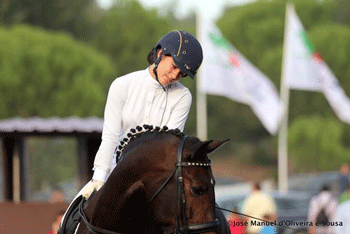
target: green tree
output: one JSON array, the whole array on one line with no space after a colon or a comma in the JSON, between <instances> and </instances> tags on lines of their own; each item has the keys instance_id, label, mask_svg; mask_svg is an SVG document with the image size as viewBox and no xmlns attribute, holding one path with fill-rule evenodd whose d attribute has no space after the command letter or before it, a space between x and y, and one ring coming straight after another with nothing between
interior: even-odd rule
<instances>
[{"instance_id":1,"label":"green tree","mask_svg":"<svg viewBox=\"0 0 350 234\"><path fill-rule=\"evenodd\" d=\"M337 170L340 164L347 161L350 150L344 147L341 139L344 132L342 125L339 121L333 118L324 118L317 116L313 116L309 117L302 117L298 118L298 121L294 121L289 128L289 144L291 160L297 169L297 170L305 172L325 170Z\"/></svg>"},{"instance_id":2,"label":"green tree","mask_svg":"<svg viewBox=\"0 0 350 234\"><path fill-rule=\"evenodd\" d=\"M118 69L118 76L141 69L145 69L148 65L146 57L159 39L170 30L168 22L164 19L157 15L156 9L146 10L136 1L122 1L121 3L117 3L101 18L94 43L98 49L110 55L115 62Z\"/></svg>"},{"instance_id":3,"label":"green tree","mask_svg":"<svg viewBox=\"0 0 350 234\"><path fill-rule=\"evenodd\" d=\"M86 39L90 38L93 32L95 18L99 15L99 10L94 0L44 0L46 1L38 0L16 0L6 1L0 1L0 24L7 26L11 26L17 24L28 24L46 29L69 32L77 38L82 39Z\"/></svg>"},{"instance_id":4,"label":"green tree","mask_svg":"<svg viewBox=\"0 0 350 234\"><path fill-rule=\"evenodd\" d=\"M36 116L46 117L53 116L69 116L74 115L83 117L93 115L102 116L103 110L108 88L115 75L115 68L109 58L105 56L86 44L77 42L65 34L61 33L48 33L40 29L27 26L18 26L10 29L1 29L0 38L0 118L19 116L23 117Z\"/></svg>"},{"instance_id":5,"label":"green tree","mask_svg":"<svg viewBox=\"0 0 350 234\"><path fill-rule=\"evenodd\" d=\"M330 9L332 15L332 19L337 23L350 25L350 2L347 0L330 0L331 4L329 5L331 6Z\"/></svg>"}]
</instances>

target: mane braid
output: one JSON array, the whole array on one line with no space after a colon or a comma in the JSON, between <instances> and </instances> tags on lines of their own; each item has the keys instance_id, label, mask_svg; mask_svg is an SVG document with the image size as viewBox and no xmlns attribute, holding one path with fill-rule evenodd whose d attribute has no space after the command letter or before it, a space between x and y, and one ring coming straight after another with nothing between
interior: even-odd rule
<instances>
[{"instance_id":1,"label":"mane braid","mask_svg":"<svg viewBox=\"0 0 350 234\"><path fill-rule=\"evenodd\" d=\"M118 163L122 155L122 153L125 147L134 139L139 137L145 133L153 132L158 133L169 133L178 137L182 138L185 134L178 129L178 128L169 130L167 126L163 126L162 128L158 126L155 127L155 128L151 125L143 125L142 127L140 126L136 126L136 128L131 128L127 134L127 137L123 139L115 149L116 161L118 165Z\"/></svg>"}]
</instances>

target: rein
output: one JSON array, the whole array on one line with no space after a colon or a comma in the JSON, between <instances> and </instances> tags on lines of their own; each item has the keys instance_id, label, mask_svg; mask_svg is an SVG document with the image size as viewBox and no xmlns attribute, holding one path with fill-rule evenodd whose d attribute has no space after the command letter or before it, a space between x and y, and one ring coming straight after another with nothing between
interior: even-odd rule
<instances>
[{"instance_id":1,"label":"rein","mask_svg":"<svg viewBox=\"0 0 350 234\"><path fill-rule=\"evenodd\" d=\"M119 233L103 229L95 226L91 224L90 223L83 209L84 200L83 199L79 206L79 212L80 216L87 227L88 230L93 234L121 234L123 233Z\"/></svg>"}]
</instances>

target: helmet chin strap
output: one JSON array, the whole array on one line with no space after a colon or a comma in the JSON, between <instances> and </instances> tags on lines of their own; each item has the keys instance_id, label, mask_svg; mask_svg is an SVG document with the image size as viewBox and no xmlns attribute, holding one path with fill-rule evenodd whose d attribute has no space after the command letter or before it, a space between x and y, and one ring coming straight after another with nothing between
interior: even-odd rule
<instances>
[{"instance_id":1,"label":"helmet chin strap","mask_svg":"<svg viewBox=\"0 0 350 234\"><path fill-rule=\"evenodd\" d=\"M157 52L156 48L154 51L154 61L155 67L154 65L153 71L155 75L156 79L163 89L165 92L166 90L164 86L163 86L159 80L157 72L158 65L161 60L162 56L162 55L161 53L158 59L156 54Z\"/></svg>"}]
</instances>

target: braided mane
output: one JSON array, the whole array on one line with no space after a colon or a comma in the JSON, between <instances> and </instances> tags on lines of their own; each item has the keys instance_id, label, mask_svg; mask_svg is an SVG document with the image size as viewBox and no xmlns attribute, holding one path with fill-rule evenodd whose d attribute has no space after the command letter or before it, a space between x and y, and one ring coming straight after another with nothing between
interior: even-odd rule
<instances>
[{"instance_id":1,"label":"braided mane","mask_svg":"<svg viewBox=\"0 0 350 234\"><path fill-rule=\"evenodd\" d=\"M135 139L144 134L149 132L153 133L169 133L179 137L182 138L185 134L178 129L179 128L173 129L168 129L167 125L162 127L162 128L158 126L154 127L151 125L146 125L146 124L141 127L142 126L138 126L134 128L131 128L127 134L127 137L120 141L119 146L117 146L115 150L116 157L117 163L121 157L123 151L126 146Z\"/></svg>"}]
</instances>

